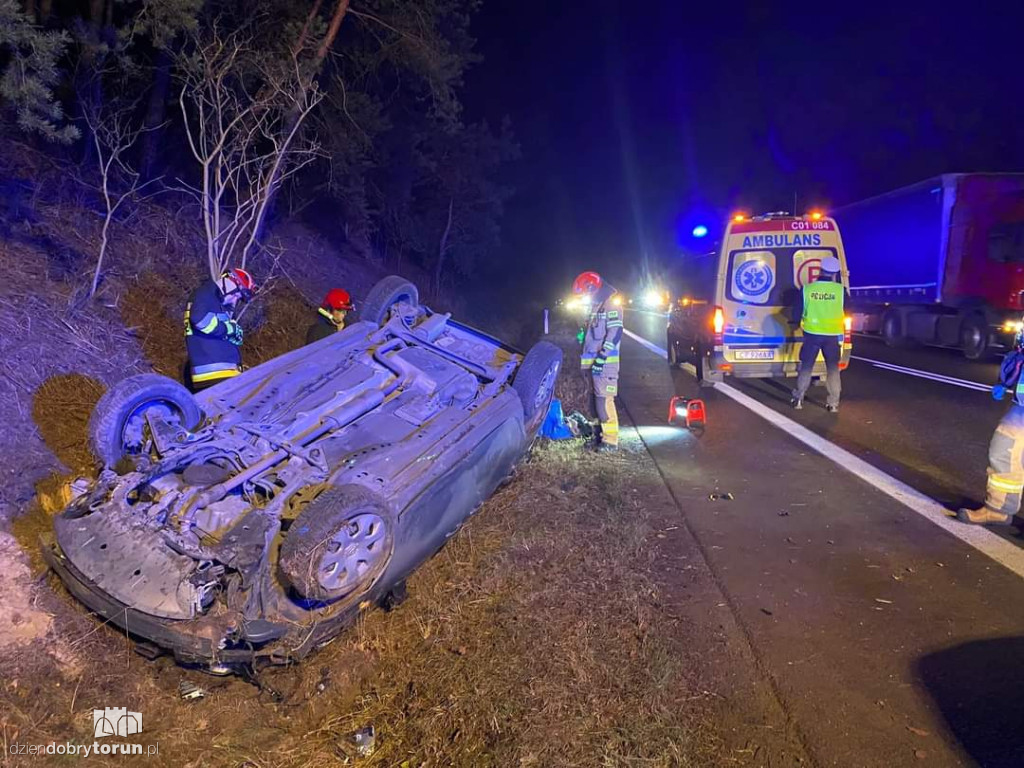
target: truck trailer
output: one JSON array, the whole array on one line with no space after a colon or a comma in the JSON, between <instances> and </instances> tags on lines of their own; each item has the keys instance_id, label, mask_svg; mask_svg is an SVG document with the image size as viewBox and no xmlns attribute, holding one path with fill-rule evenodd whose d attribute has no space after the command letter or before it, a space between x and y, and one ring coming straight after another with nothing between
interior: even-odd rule
<instances>
[{"instance_id":1,"label":"truck trailer","mask_svg":"<svg viewBox=\"0 0 1024 768\"><path fill-rule=\"evenodd\" d=\"M1002 173L998 174L947 174L836 209L832 214L842 233L850 271L850 311L854 332L880 333L889 346L899 347L914 343L960 349L969 359L981 359L1010 344L1021 326L1024 309L1024 174Z\"/></svg>"}]
</instances>

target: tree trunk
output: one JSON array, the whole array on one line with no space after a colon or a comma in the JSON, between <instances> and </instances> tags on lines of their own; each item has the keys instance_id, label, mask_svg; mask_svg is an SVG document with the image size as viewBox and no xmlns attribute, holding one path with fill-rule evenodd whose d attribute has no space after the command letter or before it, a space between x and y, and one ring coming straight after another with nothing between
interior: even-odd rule
<instances>
[{"instance_id":1,"label":"tree trunk","mask_svg":"<svg viewBox=\"0 0 1024 768\"><path fill-rule=\"evenodd\" d=\"M38 21L40 25L45 25L51 16L52 10L53 0L40 0L39 7L39 16Z\"/></svg>"},{"instance_id":2,"label":"tree trunk","mask_svg":"<svg viewBox=\"0 0 1024 768\"><path fill-rule=\"evenodd\" d=\"M449 201L447 220L445 229L440 240L439 248L438 259L435 269L435 298L440 295L442 275L448 249L448 242L452 226L453 218L454 196Z\"/></svg>"},{"instance_id":3,"label":"tree trunk","mask_svg":"<svg viewBox=\"0 0 1024 768\"><path fill-rule=\"evenodd\" d=\"M322 4L322 0L315 0L314 4L306 19L298 37L293 47L293 54L297 57L301 54L306 42L311 25L319 13Z\"/></svg>"},{"instance_id":4,"label":"tree trunk","mask_svg":"<svg viewBox=\"0 0 1024 768\"><path fill-rule=\"evenodd\" d=\"M23 4L23 11L26 16L37 24L39 20L37 14L36 4L35 0L25 0Z\"/></svg>"},{"instance_id":5,"label":"tree trunk","mask_svg":"<svg viewBox=\"0 0 1024 768\"><path fill-rule=\"evenodd\" d=\"M314 60L314 71L318 73L324 61L338 34L341 25L349 8L350 0L339 0L336 7L326 34L323 40Z\"/></svg>"},{"instance_id":6,"label":"tree trunk","mask_svg":"<svg viewBox=\"0 0 1024 768\"><path fill-rule=\"evenodd\" d=\"M316 81L329 51L335 41L342 23L350 6L350 0L338 0L327 31L320 45L314 58L309 81L301 87L309 89ZM267 221L271 216L274 210L276 197L278 190L277 180L280 173L279 169L273 172L268 185L268 196L263 215L256 221L254 241L258 243L262 240ZM300 117L301 112L297 109L290 114L282 132L283 137L292 133ZM300 35L300 41L307 32L305 28ZM307 18L307 24L311 22L311 18ZM315 10L320 10L316 5Z\"/></svg>"},{"instance_id":7,"label":"tree trunk","mask_svg":"<svg viewBox=\"0 0 1024 768\"><path fill-rule=\"evenodd\" d=\"M104 220L101 233L101 242L89 294L89 298L94 297L97 291L106 254L109 242L109 228L113 213L108 210L108 212Z\"/></svg>"},{"instance_id":8,"label":"tree trunk","mask_svg":"<svg viewBox=\"0 0 1024 768\"><path fill-rule=\"evenodd\" d=\"M166 109L171 77L171 53L163 48L159 53L156 62L153 86L150 95L145 122L146 131L144 138L141 173L147 181L153 177L161 147L164 130L156 128L166 120Z\"/></svg>"}]
</instances>

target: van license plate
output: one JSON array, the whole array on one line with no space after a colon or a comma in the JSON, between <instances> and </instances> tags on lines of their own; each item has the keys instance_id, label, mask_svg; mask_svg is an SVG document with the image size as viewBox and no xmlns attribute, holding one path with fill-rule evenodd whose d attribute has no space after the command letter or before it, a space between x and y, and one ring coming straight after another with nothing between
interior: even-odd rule
<instances>
[{"instance_id":1,"label":"van license plate","mask_svg":"<svg viewBox=\"0 0 1024 768\"><path fill-rule=\"evenodd\" d=\"M735 350L735 358L738 360L774 360L774 350L770 349L746 349L744 350Z\"/></svg>"}]
</instances>

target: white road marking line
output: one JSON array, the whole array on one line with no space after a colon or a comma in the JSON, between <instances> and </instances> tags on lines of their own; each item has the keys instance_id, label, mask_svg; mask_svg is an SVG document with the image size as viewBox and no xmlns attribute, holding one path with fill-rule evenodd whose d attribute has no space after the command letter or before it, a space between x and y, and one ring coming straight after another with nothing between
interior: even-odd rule
<instances>
[{"instance_id":1,"label":"white road marking line","mask_svg":"<svg viewBox=\"0 0 1024 768\"><path fill-rule=\"evenodd\" d=\"M977 391L990 392L992 386L977 382L958 378L912 368L874 359L853 355L852 359L869 363L878 368L902 374L935 381Z\"/></svg>"},{"instance_id":2,"label":"white road marking line","mask_svg":"<svg viewBox=\"0 0 1024 768\"><path fill-rule=\"evenodd\" d=\"M960 523L939 503L856 456L733 387L723 383L715 383L716 389L880 491L888 495L936 525L1007 568L1019 576L1024 577L1024 550L1000 537L983 527ZM625 334L659 356L667 358L667 351L625 328Z\"/></svg>"}]
</instances>

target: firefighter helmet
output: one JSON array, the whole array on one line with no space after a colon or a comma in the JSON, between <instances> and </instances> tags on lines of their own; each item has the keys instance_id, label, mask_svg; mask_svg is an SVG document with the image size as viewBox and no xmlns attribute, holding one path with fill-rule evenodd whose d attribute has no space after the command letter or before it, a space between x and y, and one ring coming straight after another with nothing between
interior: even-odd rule
<instances>
[{"instance_id":1,"label":"firefighter helmet","mask_svg":"<svg viewBox=\"0 0 1024 768\"><path fill-rule=\"evenodd\" d=\"M240 292L242 301L248 301L252 298L255 288L255 283L250 273L243 269L239 268L232 268L222 273L220 282L220 286L225 297L232 295Z\"/></svg>"},{"instance_id":2,"label":"firefighter helmet","mask_svg":"<svg viewBox=\"0 0 1024 768\"><path fill-rule=\"evenodd\" d=\"M335 288L328 291L322 303L321 307L326 310L330 311L339 310L344 310L348 311L354 309L354 307L349 293L342 289Z\"/></svg>"},{"instance_id":3,"label":"firefighter helmet","mask_svg":"<svg viewBox=\"0 0 1024 768\"><path fill-rule=\"evenodd\" d=\"M577 276L573 283L572 290L574 294L594 295L601 287L603 282L598 273L591 271L586 271Z\"/></svg>"}]
</instances>

